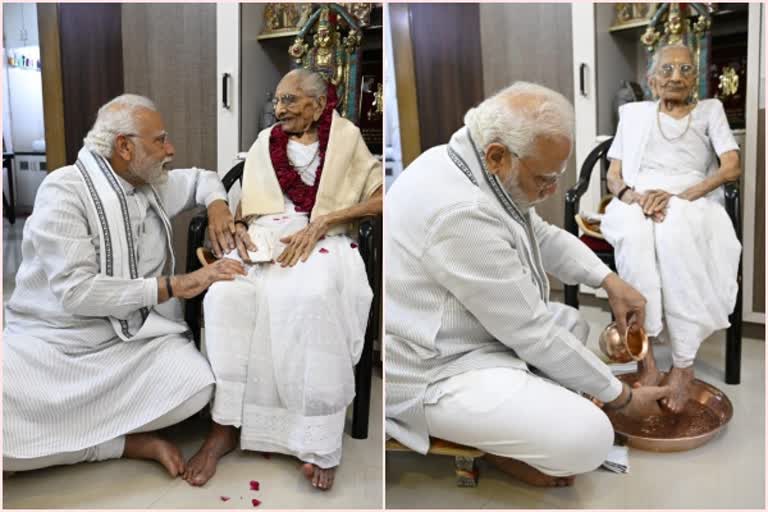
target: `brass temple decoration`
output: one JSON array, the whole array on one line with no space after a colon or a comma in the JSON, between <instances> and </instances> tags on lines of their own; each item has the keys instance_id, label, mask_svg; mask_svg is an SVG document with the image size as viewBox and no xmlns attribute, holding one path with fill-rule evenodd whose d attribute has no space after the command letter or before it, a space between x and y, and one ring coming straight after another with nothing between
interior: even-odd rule
<instances>
[{"instance_id":1,"label":"brass temple decoration","mask_svg":"<svg viewBox=\"0 0 768 512\"><path fill-rule=\"evenodd\" d=\"M343 7L358 20L360 26L365 27L369 26L371 22L371 15L374 5L373 3L339 3Z\"/></svg>"},{"instance_id":2,"label":"brass temple decoration","mask_svg":"<svg viewBox=\"0 0 768 512\"><path fill-rule=\"evenodd\" d=\"M658 48L671 44L683 43L693 50L696 63L698 69L697 84L694 89L694 100L710 97L709 82L706 77L709 66L711 51L711 37L710 32L711 24L710 9L704 3L661 3L648 23L648 27L640 39L646 49L649 71L652 64L653 56ZM698 15L694 22L690 18ZM646 89L646 94L650 96L650 91Z\"/></svg>"},{"instance_id":3,"label":"brass temple decoration","mask_svg":"<svg viewBox=\"0 0 768 512\"><path fill-rule=\"evenodd\" d=\"M295 68L301 67L321 73L324 78L335 86L338 99L337 110L345 117L356 123L360 113L358 107L362 34L358 20L339 4L322 4L308 17L307 21L300 29L288 51Z\"/></svg>"},{"instance_id":4,"label":"brass temple decoration","mask_svg":"<svg viewBox=\"0 0 768 512\"><path fill-rule=\"evenodd\" d=\"M725 67L722 74L719 77L719 83L718 88L721 92L721 97L727 97L735 95L739 88L739 76L735 69L731 67Z\"/></svg>"},{"instance_id":5,"label":"brass temple decoration","mask_svg":"<svg viewBox=\"0 0 768 512\"><path fill-rule=\"evenodd\" d=\"M312 3L266 3L263 14L264 26L260 36L268 36L289 35L298 31L307 21L312 11Z\"/></svg>"},{"instance_id":6,"label":"brass temple decoration","mask_svg":"<svg viewBox=\"0 0 768 512\"><path fill-rule=\"evenodd\" d=\"M610 30L616 30L645 25L655 12L658 4L641 2L642 3L615 3L615 18Z\"/></svg>"}]
</instances>

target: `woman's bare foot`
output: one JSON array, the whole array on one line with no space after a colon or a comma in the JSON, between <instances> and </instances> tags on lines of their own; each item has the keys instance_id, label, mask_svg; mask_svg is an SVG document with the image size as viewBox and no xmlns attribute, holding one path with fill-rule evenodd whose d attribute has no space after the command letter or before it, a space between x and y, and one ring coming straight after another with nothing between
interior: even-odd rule
<instances>
[{"instance_id":1,"label":"woman's bare foot","mask_svg":"<svg viewBox=\"0 0 768 512\"><path fill-rule=\"evenodd\" d=\"M135 433L126 436L123 454L124 458L154 460L162 464L172 477L176 477L184 472L185 467L182 455L178 448L171 442L154 433Z\"/></svg>"},{"instance_id":2,"label":"woman's bare foot","mask_svg":"<svg viewBox=\"0 0 768 512\"><path fill-rule=\"evenodd\" d=\"M661 380L661 375L656 366L652 348L652 342L650 339L648 345L648 350L645 357L642 360L638 362L638 373L639 377L635 385L646 386L657 386Z\"/></svg>"},{"instance_id":3,"label":"woman's bare foot","mask_svg":"<svg viewBox=\"0 0 768 512\"><path fill-rule=\"evenodd\" d=\"M665 398L660 401L662 406L671 412L676 414L682 412L689 398L690 394L689 386L694 378L694 368L691 366L686 368L682 368L672 367L662 380L661 385L668 385L671 390L669 397Z\"/></svg>"},{"instance_id":4,"label":"woman's bare foot","mask_svg":"<svg viewBox=\"0 0 768 512\"><path fill-rule=\"evenodd\" d=\"M210 431L199 451L191 458L183 475L183 479L193 486L202 486L215 474L218 461L222 457L237 447L238 439L238 432L236 427L220 425L212 421L212 426Z\"/></svg>"},{"instance_id":5,"label":"woman's bare foot","mask_svg":"<svg viewBox=\"0 0 768 512\"><path fill-rule=\"evenodd\" d=\"M334 482L336 467L324 469L310 463L302 463L301 470L304 476L309 480L313 486L322 490L330 490Z\"/></svg>"},{"instance_id":6,"label":"woman's bare foot","mask_svg":"<svg viewBox=\"0 0 768 512\"><path fill-rule=\"evenodd\" d=\"M575 480L575 476L559 477L550 476L543 473L529 465L517 460L490 454L486 454L484 458L494 465L502 471L519 480L530 485L540 487L557 487L572 486Z\"/></svg>"}]
</instances>

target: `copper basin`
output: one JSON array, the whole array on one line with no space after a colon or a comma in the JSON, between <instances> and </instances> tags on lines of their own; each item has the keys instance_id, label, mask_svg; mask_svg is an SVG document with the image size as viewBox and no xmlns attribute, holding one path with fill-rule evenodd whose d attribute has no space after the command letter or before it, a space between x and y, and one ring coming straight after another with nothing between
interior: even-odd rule
<instances>
[{"instance_id":1,"label":"copper basin","mask_svg":"<svg viewBox=\"0 0 768 512\"><path fill-rule=\"evenodd\" d=\"M688 404L682 413L673 415L668 413L639 422L631 420L619 412L605 411L615 428L617 440L635 449L656 452L669 452L686 451L699 447L717 436L733 416L733 407L727 396L717 388L698 379L694 379L691 384L691 395ZM618 376L619 379L631 385L639 378L635 372Z\"/></svg>"}]
</instances>

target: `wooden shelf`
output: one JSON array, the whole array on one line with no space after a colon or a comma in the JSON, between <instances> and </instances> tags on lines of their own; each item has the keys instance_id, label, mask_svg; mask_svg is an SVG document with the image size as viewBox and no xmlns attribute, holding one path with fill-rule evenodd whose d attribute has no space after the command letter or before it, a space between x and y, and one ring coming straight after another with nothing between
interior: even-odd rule
<instances>
[{"instance_id":1,"label":"wooden shelf","mask_svg":"<svg viewBox=\"0 0 768 512\"><path fill-rule=\"evenodd\" d=\"M257 40L267 40L276 39L291 38L296 36L299 32L299 30L291 30L293 31L274 32L276 33L263 34L256 37ZM369 26L363 27L363 32L381 29L383 25L373 25Z\"/></svg>"}]
</instances>

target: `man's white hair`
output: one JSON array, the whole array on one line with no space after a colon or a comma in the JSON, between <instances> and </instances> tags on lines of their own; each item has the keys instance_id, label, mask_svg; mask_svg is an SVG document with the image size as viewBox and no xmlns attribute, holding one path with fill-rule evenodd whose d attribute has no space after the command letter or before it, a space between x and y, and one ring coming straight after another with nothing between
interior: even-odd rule
<instances>
[{"instance_id":1,"label":"man's white hair","mask_svg":"<svg viewBox=\"0 0 768 512\"><path fill-rule=\"evenodd\" d=\"M574 135L574 115L573 106L563 95L541 85L525 82L515 82L468 111L463 120L475 141L483 151L492 143L500 143L522 158L532 154L535 138L542 136L563 136L573 143ZM523 101L511 101L517 99Z\"/></svg>"},{"instance_id":2,"label":"man's white hair","mask_svg":"<svg viewBox=\"0 0 768 512\"><path fill-rule=\"evenodd\" d=\"M655 51L652 57L652 61L648 73L647 78L651 78L658 70L663 53L671 49L684 49L688 51L691 63L692 63L697 75L698 67L693 49L681 42L662 46Z\"/></svg>"},{"instance_id":3,"label":"man's white hair","mask_svg":"<svg viewBox=\"0 0 768 512\"><path fill-rule=\"evenodd\" d=\"M99 109L95 123L84 139L84 144L86 148L106 158L111 158L113 151L116 137L120 134L138 133L136 114L137 110L144 109L156 112L157 108L151 100L143 96L132 94L124 94L111 100Z\"/></svg>"}]
</instances>

